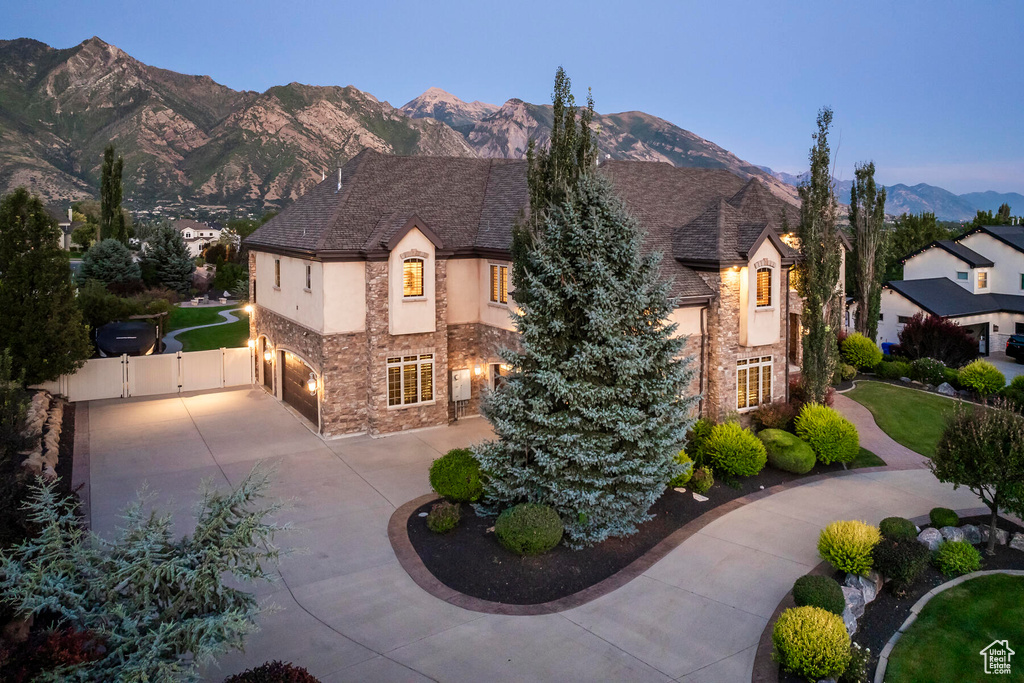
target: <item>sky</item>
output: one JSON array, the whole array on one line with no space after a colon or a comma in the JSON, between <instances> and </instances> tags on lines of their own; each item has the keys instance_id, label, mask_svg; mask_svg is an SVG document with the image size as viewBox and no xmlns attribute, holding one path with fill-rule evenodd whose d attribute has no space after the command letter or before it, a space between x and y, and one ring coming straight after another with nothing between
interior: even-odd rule
<instances>
[{"instance_id":1,"label":"sky","mask_svg":"<svg viewBox=\"0 0 1024 683\"><path fill-rule=\"evenodd\" d=\"M657 115L729 150L748 161L792 173L805 170L817 109L826 104L836 112L832 141L838 179L851 179L855 162L874 160L881 183L932 183L957 193L988 190L1024 192L1024 3L1019 0L858 2L601 1L409 2L179 0L173 3L114 0L7 2L0 38L32 37L56 47L69 47L95 35L148 64L190 74L205 74L234 89L258 90L295 81L315 85L352 85L398 107L433 85L463 98L499 104L514 96L535 103L549 103L554 69L564 65L580 99L591 87L598 112L638 110Z\"/></svg>"}]
</instances>

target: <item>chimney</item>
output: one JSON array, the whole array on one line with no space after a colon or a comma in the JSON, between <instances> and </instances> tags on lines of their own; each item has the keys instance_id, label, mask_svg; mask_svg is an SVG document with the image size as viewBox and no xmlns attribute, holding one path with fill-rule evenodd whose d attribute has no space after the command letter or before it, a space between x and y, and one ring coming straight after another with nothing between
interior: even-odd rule
<instances>
[{"instance_id":1,"label":"chimney","mask_svg":"<svg viewBox=\"0 0 1024 683\"><path fill-rule=\"evenodd\" d=\"M338 177L336 193L339 192L342 188L342 169L340 166L338 169Z\"/></svg>"},{"instance_id":2,"label":"chimney","mask_svg":"<svg viewBox=\"0 0 1024 683\"><path fill-rule=\"evenodd\" d=\"M67 216L68 214L68 222L71 223L72 221L73 211L72 207L69 206Z\"/></svg>"}]
</instances>

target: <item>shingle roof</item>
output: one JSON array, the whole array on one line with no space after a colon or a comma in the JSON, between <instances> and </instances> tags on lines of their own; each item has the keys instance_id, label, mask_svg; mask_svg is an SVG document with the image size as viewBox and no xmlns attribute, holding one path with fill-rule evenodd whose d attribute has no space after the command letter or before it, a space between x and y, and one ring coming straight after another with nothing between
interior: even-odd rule
<instances>
[{"instance_id":1,"label":"shingle roof","mask_svg":"<svg viewBox=\"0 0 1024 683\"><path fill-rule=\"evenodd\" d=\"M951 280L943 277L912 280L890 281L886 286L897 292L929 313L943 317L958 317L996 312L1024 313L1024 296L1005 294L974 294Z\"/></svg>"},{"instance_id":2,"label":"shingle roof","mask_svg":"<svg viewBox=\"0 0 1024 683\"><path fill-rule=\"evenodd\" d=\"M983 267L993 267L994 263L989 259L969 248L957 242L950 240L937 240L909 254L902 259L904 263L911 258L932 248L939 248L947 252L967 264L972 268Z\"/></svg>"},{"instance_id":3,"label":"shingle roof","mask_svg":"<svg viewBox=\"0 0 1024 683\"><path fill-rule=\"evenodd\" d=\"M434 231L447 252L509 251L513 226L528 204L525 161L416 156L400 157L364 150L340 169L341 189L336 178L326 179L246 239L247 246L330 257L362 258L385 255L389 239L415 215ZM662 274L674 278L673 296L704 297L714 293L699 275L680 260L710 265L717 260L730 264L747 251L768 225L780 230L783 211L794 224L798 218L797 209L772 196L757 180L746 181L724 170L678 168L665 163L607 161L600 168L645 231L645 246L663 253Z\"/></svg>"},{"instance_id":4,"label":"shingle roof","mask_svg":"<svg viewBox=\"0 0 1024 683\"><path fill-rule=\"evenodd\" d=\"M1019 251L1024 252L1024 225L998 225L996 226L980 226L973 229L963 235L958 239L962 239L967 236L976 232L984 232L1001 241Z\"/></svg>"},{"instance_id":5,"label":"shingle roof","mask_svg":"<svg viewBox=\"0 0 1024 683\"><path fill-rule=\"evenodd\" d=\"M210 225L190 219L180 219L173 222L172 227L179 232L187 229L198 230L207 230L214 229Z\"/></svg>"}]
</instances>

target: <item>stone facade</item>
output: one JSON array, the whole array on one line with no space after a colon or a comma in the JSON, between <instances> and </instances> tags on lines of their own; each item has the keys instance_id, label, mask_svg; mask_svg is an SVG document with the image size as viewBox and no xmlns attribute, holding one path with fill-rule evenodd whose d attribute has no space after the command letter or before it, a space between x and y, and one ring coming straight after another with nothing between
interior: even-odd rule
<instances>
[{"instance_id":1,"label":"stone facade","mask_svg":"<svg viewBox=\"0 0 1024 683\"><path fill-rule=\"evenodd\" d=\"M467 368L471 370L471 397L464 409L464 415L479 415L483 395L490 390L489 364L504 363L498 352L503 348L518 349L518 334L513 331L479 323L452 325L448 327L448 356L449 366L452 370ZM449 409L449 418L455 419L455 407L453 403ZM478 365L481 369L481 374L475 374L475 369Z\"/></svg>"}]
</instances>

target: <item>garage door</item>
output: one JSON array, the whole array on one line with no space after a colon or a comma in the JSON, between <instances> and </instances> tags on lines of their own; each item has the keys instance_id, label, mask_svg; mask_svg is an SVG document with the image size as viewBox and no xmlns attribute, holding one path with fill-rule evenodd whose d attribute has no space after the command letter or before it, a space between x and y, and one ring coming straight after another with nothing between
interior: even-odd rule
<instances>
[{"instance_id":1,"label":"garage door","mask_svg":"<svg viewBox=\"0 0 1024 683\"><path fill-rule=\"evenodd\" d=\"M319 426L318 413L318 396L309 392L307 385L311 370L300 358L288 352L281 352L284 360L282 375L282 399L294 408L314 425Z\"/></svg>"}]
</instances>

